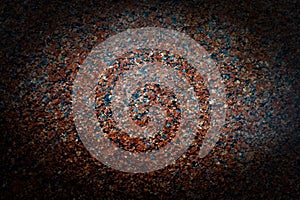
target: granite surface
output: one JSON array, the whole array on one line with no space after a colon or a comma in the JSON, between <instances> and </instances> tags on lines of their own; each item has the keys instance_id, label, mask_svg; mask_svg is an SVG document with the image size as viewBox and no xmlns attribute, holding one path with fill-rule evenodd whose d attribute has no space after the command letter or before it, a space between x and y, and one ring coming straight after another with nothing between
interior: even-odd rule
<instances>
[{"instance_id":1,"label":"granite surface","mask_svg":"<svg viewBox=\"0 0 300 200\"><path fill-rule=\"evenodd\" d=\"M3 1L0 6L0 74L1 140L0 199L216 199L296 199L300 196L299 177L299 148L300 54L300 5L299 1L183 1L179 0L169 1L38 1ZM201 141L210 125L209 112L203 111L201 127L194 142L182 156L170 165L162 169L147 173L127 173L116 170L105 165L91 155L82 142L75 127L72 106L72 95L73 83L80 66L91 51L96 45L128 28L155 27L166 28L185 33L195 40L208 51L217 66L225 86L226 102L226 119L216 145L205 158L198 157ZM176 97L170 87L164 88L156 84L150 84L137 88L132 95L129 113L131 117L139 126L144 127L153 119L146 116L150 108L143 100L147 99L157 105L161 105L167 112L162 131L151 139L145 140L134 138L118 129L113 129L114 121L102 117L110 114L109 91L100 89L114 87L113 78L117 70L123 71L127 63L132 66L153 54L152 60L164 62L164 58L173 58L166 61L170 66L181 66L179 72L193 78L189 79L194 86L197 96L203 103L203 108L208 109L208 94L201 76L193 73L186 60L177 55L177 60L169 52L160 50L129 53L116 61L124 62L107 72L108 81L104 88L100 78L95 95L99 99L95 108L99 122L115 145L128 151L149 151L160 148L170 142L178 130L181 118L181 105L175 101ZM146 92L142 98L136 95L141 91Z\"/></svg>"}]
</instances>

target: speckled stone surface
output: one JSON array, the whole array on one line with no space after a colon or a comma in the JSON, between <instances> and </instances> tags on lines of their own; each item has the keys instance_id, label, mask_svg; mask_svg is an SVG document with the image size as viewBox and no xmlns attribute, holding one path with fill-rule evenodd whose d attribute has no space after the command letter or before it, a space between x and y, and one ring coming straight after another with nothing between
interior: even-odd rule
<instances>
[{"instance_id":1,"label":"speckled stone surface","mask_svg":"<svg viewBox=\"0 0 300 200\"><path fill-rule=\"evenodd\" d=\"M0 91L1 122L0 199L213 199L297 199L300 190L299 181L299 140L300 90L299 77L300 39L300 1L282 1L274 3L270 1L234 1L225 3L214 1L144 1L88 1L52 2L42 1L35 2L29 0L20 2L4 1L0 6L0 71L1 78ZM139 28L149 26L173 29L187 34L205 48L217 65L225 85L227 109L226 121L216 145L205 158L198 158L199 144L209 125L209 116L203 115L202 128L194 142L184 154L174 163L160 170L147 173L134 174L117 171L103 164L91 155L82 143L75 126L71 98L73 82L80 65L95 46L108 38L129 28ZM109 132L110 139L128 151L141 150L147 151L149 141L143 142L124 136L121 143L115 139L116 133ZM171 131L156 138L153 142L161 145L150 145L149 149L162 147L161 137L172 138L176 131L176 123L180 123L180 105L175 105L175 109L169 112L177 122L170 127ZM163 88L149 84L139 90L147 88L172 97L172 88ZM101 120L101 110L110 109L99 102L97 117ZM135 118L142 125L147 124L147 118ZM172 100L168 99L163 105L167 108ZM201 88L203 84L200 77L196 82ZM155 95L148 94L155 103ZM130 110L133 119L135 117L134 110ZM203 95L204 105L206 96L204 91ZM128 147L125 143L134 143Z\"/></svg>"}]
</instances>

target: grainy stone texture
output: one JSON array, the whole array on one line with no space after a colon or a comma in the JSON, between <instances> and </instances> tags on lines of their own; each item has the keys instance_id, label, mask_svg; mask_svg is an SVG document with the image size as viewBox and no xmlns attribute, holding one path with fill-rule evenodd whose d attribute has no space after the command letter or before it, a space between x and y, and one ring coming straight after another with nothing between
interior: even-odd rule
<instances>
[{"instance_id":1,"label":"grainy stone texture","mask_svg":"<svg viewBox=\"0 0 300 200\"><path fill-rule=\"evenodd\" d=\"M223 3L214 1L185 1L175 0L166 2L128 1L99 1L43 2L26 1L22 2L5 1L0 5L1 85L1 144L1 174L0 197L4 199L57 199L61 198L76 199L132 199L136 198L183 199L189 198L264 199L296 199L299 195L299 95L299 57L299 26L300 6L299 1L283 1L275 3L268 1L255 2L245 1L235 1ZM71 106L72 83L81 64L93 47L113 35L130 28L137 28L151 26L173 29L186 33L202 45L212 55L212 59L216 62L226 87L227 117L219 141L212 151L203 159L198 158L199 144L209 126L209 116L204 112L201 127L193 145L177 161L163 169L153 172L141 174L125 173L109 168L91 156L82 143L76 131ZM117 142L114 133L110 131L110 137L116 144L129 151L146 151L164 144L160 142L163 135L170 139L176 132L176 123L170 127L171 131L158 137L148 149L146 142L124 137L122 145ZM162 95L170 96L166 99L165 108L172 102L172 88L161 88L150 84L144 87L160 91ZM180 124L180 113L173 109L173 116ZM195 82L202 90L206 86L200 78ZM137 119L140 125L147 124L147 118ZM98 118L101 110L110 108L98 105ZM200 92L203 99L207 98L204 91ZM153 101L157 101L154 95L149 94ZM129 111L134 119L133 110ZM207 105L205 99L203 105Z\"/></svg>"}]
</instances>

